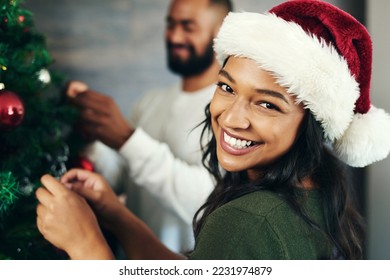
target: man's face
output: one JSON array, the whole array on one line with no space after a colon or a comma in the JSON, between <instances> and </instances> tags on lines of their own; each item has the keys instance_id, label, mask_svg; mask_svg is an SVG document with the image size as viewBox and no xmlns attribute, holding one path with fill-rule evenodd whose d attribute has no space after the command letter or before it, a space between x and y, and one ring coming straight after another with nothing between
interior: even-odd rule
<instances>
[{"instance_id":1,"label":"man's face","mask_svg":"<svg viewBox=\"0 0 390 280\"><path fill-rule=\"evenodd\" d=\"M170 8L167 18L165 36L167 50L168 66L171 71L184 77L189 77L197 75L206 70L212 63L214 59L213 44L213 40L215 28L215 24L210 7L207 0L174 0Z\"/></svg>"}]
</instances>

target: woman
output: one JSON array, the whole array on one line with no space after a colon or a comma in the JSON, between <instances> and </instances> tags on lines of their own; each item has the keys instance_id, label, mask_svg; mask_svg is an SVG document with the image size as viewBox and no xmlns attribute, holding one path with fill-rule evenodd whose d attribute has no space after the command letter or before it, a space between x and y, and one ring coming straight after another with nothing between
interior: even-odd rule
<instances>
[{"instance_id":1,"label":"woman","mask_svg":"<svg viewBox=\"0 0 390 280\"><path fill-rule=\"evenodd\" d=\"M336 258L363 259L364 239L363 222L353 202L352 189L347 179L342 161L352 166L364 166L387 157L390 150L390 140L387 132L390 128L390 116L382 110L374 108L369 102L369 88L371 72L371 41L366 29L349 15L327 3L316 1L289 1L272 9L269 14L232 13L227 16L215 41L214 47L222 67L219 74L216 92L206 112L205 133L212 127L213 135L204 150L204 163L216 179L216 188L194 218L195 249L186 256L192 259L323 259ZM175 259L184 257L168 250L153 235L148 228L118 201L108 185L99 175L81 170L71 170L60 179L67 188L48 175L42 177L43 188L38 189L37 225L46 239L65 251L74 259L114 258L100 231L96 217L86 201L91 204L101 224L113 233L123 246L129 258L144 259Z\"/></svg>"}]
</instances>

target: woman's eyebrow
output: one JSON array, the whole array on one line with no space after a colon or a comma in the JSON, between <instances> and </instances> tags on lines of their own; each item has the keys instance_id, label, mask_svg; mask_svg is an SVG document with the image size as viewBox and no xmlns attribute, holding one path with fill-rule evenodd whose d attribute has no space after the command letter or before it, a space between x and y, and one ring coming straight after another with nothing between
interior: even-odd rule
<instances>
[{"instance_id":1,"label":"woman's eyebrow","mask_svg":"<svg viewBox=\"0 0 390 280\"><path fill-rule=\"evenodd\" d=\"M265 94L270 96L278 98L284 101L285 103L290 104L285 96L285 95L282 94L276 91L265 89L255 89L256 92L261 94Z\"/></svg>"},{"instance_id":2,"label":"woman's eyebrow","mask_svg":"<svg viewBox=\"0 0 390 280\"><path fill-rule=\"evenodd\" d=\"M236 83L236 82L228 72L223 69L222 68L219 72L219 75L223 76L229 80L230 82L235 83Z\"/></svg>"},{"instance_id":3,"label":"woman's eyebrow","mask_svg":"<svg viewBox=\"0 0 390 280\"><path fill-rule=\"evenodd\" d=\"M290 104L284 95L276 91L265 89L255 89L256 92L262 94L264 94L281 99L285 102L285 103ZM233 83L236 83L235 79L226 71L226 70L222 69L219 71L219 75L223 76Z\"/></svg>"},{"instance_id":4,"label":"woman's eyebrow","mask_svg":"<svg viewBox=\"0 0 390 280\"><path fill-rule=\"evenodd\" d=\"M255 88L255 91L258 93L264 94L281 99L288 104L290 104L287 99L285 95L273 90L257 88ZM232 76L226 70L222 69L219 71L219 75L223 76L231 82L234 83L236 83L236 79L235 81Z\"/></svg>"}]
</instances>

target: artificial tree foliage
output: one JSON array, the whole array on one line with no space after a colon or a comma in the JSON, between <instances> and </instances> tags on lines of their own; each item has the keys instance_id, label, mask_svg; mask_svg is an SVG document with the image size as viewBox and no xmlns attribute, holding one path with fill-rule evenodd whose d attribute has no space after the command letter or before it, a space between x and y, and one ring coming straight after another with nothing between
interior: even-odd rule
<instances>
[{"instance_id":1,"label":"artificial tree foliage","mask_svg":"<svg viewBox=\"0 0 390 280\"><path fill-rule=\"evenodd\" d=\"M32 13L23 7L23 0L0 0L0 259L61 259L67 257L63 253L46 242L36 227L36 204L35 191L40 185L40 177L44 174L48 173L58 177L69 168L69 161L76 156L82 144L73 133L73 124L77 117L77 110L68 104L63 92L65 78L51 70L53 60L48 51L44 36L35 31Z\"/></svg>"}]
</instances>

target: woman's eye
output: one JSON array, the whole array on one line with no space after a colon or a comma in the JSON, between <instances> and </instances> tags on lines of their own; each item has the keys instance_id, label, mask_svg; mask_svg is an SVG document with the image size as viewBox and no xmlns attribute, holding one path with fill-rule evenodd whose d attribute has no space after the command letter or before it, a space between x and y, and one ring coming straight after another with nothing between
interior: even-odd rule
<instances>
[{"instance_id":1,"label":"woman's eye","mask_svg":"<svg viewBox=\"0 0 390 280\"><path fill-rule=\"evenodd\" d=\"M260 103L258 104L266 109L273 110L279 110L279 108L271 103L267 102L262 102Z\"/></svg>"},{"instance_id":2,"label":"woman's eye","mask_svg":"<svg viewBox=\"0 0 390 280\"><path fill-rule=\"evenodd\" d=\"M232 93L233 91L233 89L231 87L224 83L220 82L216 85L219 87L224 91L227 92Z\"/></svg>"}]
</instances>

